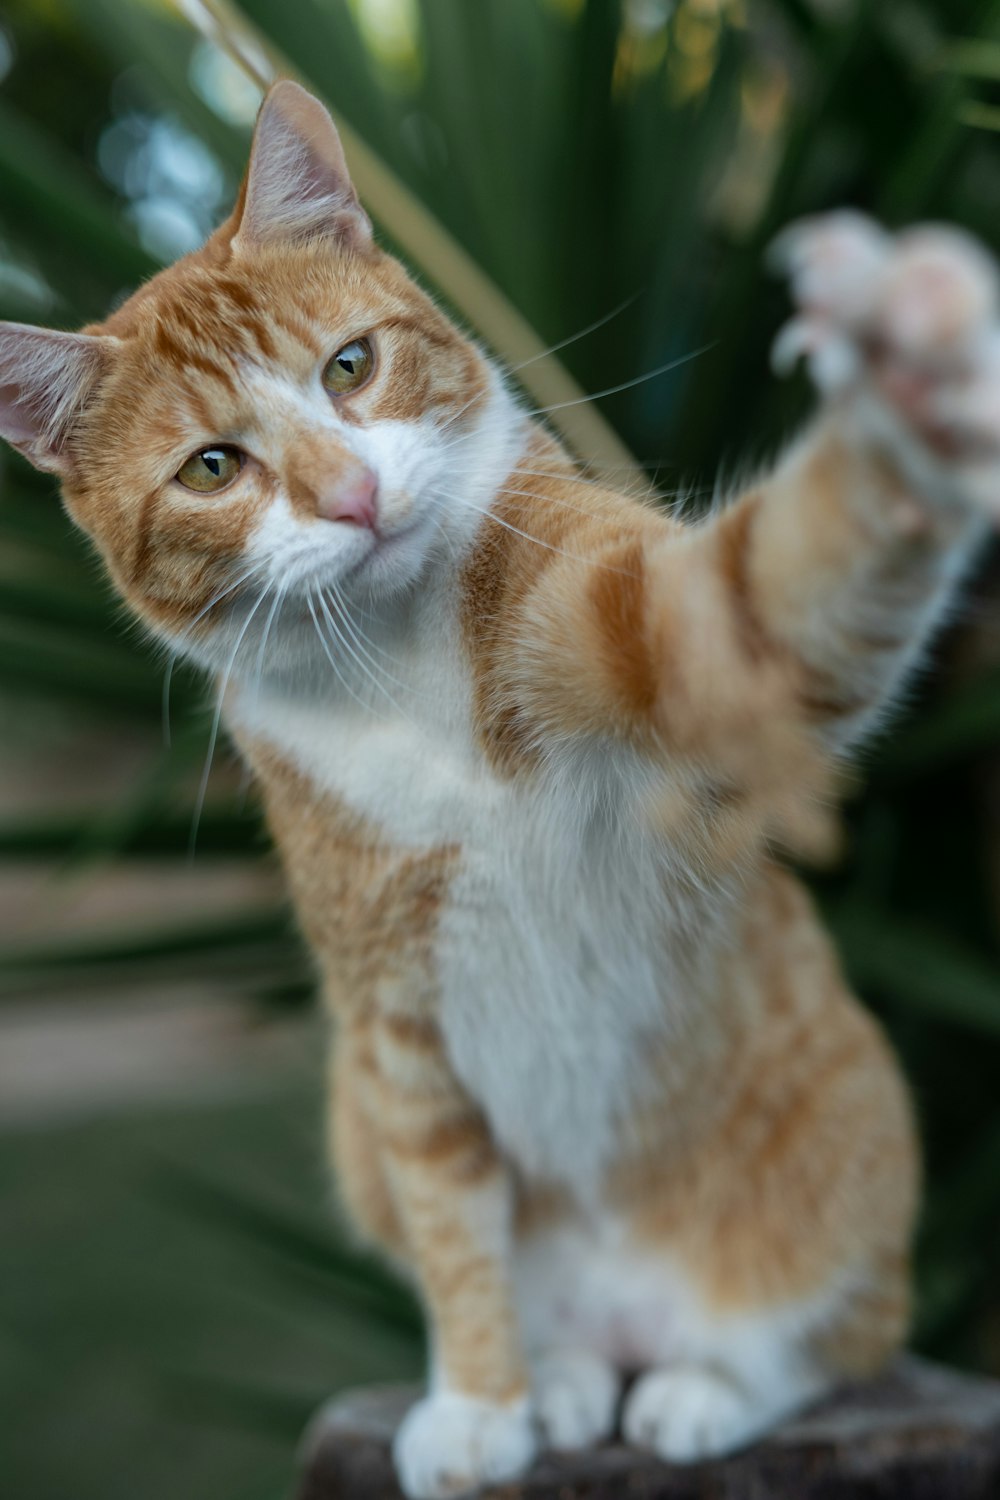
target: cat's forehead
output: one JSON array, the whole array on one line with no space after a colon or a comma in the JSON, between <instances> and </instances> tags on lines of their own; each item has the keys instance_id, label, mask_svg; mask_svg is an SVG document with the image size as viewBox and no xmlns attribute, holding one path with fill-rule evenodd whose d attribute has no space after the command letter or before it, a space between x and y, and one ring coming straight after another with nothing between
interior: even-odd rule
<instances>
[{"instance_id":1,"label":"cat's forehead","mask_svg":"<svg viewBox=\"0 0 1000 1500\"><path fill-rule=\"evenodd\" d=\"M291 342L317 355L328 348L330 337L355 335L369 325L403 312L417 290L395 275L388 257L337 254L326 248L303 246L293 254L262 254L251 257L220 256L207 251L190 256L163 271L138 290L99 329L118 338L141 357L152 356L158 368L211 373L216 362L237 358L266 363L280 362Z\"/></svg>"},{"instance_id":2,"label":"cat's forehead","mask_svg":"<svg viewBox=\"0 0 1000 1500\"><path fill-rule=\"evenodd\" d=\"M329 425L328 402L318 400L321 371L344 345L355 338L372 336L382 377L361 406L341 411L343 422L362 426L385 420L416 422L429 414L442 421L450 410L471 410L486 384L479 354L393 258L376 249L357 255L319 243L239 255L217 251L210 243L204 250L173 265L144 285L103 324L89 331L113 336L118 345L98 398L87 415L82 441L91 474L104 482L108 460L126 443L151 484L188 449L208 440L282 444L286 434Z\"/></svg>"}]
</instances>

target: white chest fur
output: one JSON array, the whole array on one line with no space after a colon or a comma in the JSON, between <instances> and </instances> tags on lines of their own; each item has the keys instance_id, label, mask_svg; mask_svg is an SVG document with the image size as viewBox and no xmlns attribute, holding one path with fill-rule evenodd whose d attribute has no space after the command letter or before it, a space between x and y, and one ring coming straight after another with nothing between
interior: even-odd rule
<instances>
[{"instance_id":1,"label":"white chest fur","mask_svg":"<svg viewBox=\"0 0 1000 1500\"><path fill-rule=\"evenodd\" d=\"M529 785L496 777L467 735L471 714L460 672L421 683L406 699L412 714L377 717L349 699L328 708L248 697L233 706L244 728L269 740L316 782L374 824L389 843L417 849L452 843L463 851L439 925L436 951L443 1027L457 1074L484 1111L498 1140L526 1174L593 1186L611 1151L618 1121L642 1085L650 1041L682 1023L683 988L675 959L683 929L705 915L670 877L664 851L642 829L643 768L610 761L606 751L577 751Z\"/></svg>"},{"instance_id":2,"label":"white chest fur","mask_svg":"<svg viewBox=\"0 0 1000 1500\"><path fill-rule=\"evenodd\" d=\"M615 845L614 832L582 815L547 787L499 796L494 810L470 838L442 925L440 955L444 1022L457 1072L485 1108L497 1137L526 1173L577 1184L594 1183L611 1150L618 1117L627 1110L641 1084L650 1040L670 1026L672 979L662 875L652 851L636 843Z\"/></svg>"}]
</instances>

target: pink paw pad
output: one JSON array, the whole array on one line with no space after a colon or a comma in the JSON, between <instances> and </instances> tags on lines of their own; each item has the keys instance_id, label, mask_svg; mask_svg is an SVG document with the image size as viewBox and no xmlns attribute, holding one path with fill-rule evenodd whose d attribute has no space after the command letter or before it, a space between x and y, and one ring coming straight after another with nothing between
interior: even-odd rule
<instances>
[{"instance_id":1,"label":"pink paw pad","mask_svg":"<svg viewBox=\"0 0 1000 1500\"><path fill-rule=\"evenodd\" d=\"M997 314L997 273L992 260L974 240L959 231L936 226L913 230L900 236L883 274L878 301L875 308L875 326L890 347L902 355L916 359L962 359L987 329Z\"/></svg>"},{"instance_id":2,"label":"pink paw pad","mask_svg":"<svg viewBox=\"0 0 1000 1500\"><path fill-rule=\"evenodd\" d=\"M801 221L780 234L772 250L773 266L788 277L795 314L779 334L772 351L775 368L783 374L802 358L822 395L851 401L863 429L889 444L910 474L925 460L929 488L955 502L1000 517L1000 276L991 255L965 232L946 226L926 225L892 236L858 213L844 211Z\"/></svg>"}]
</instances>

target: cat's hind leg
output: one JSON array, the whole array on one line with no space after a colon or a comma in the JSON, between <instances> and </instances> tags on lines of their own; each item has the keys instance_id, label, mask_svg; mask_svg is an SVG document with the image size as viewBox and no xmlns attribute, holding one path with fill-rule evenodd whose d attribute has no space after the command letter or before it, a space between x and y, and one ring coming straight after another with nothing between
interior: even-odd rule
<instances>
[{"instance_id":1,"label":"cat's hind leg","mask_svg":"<svg viewBox=\"0 0 1000 1500\"><path fill-rule=\"evenodd\" d=\"M643 1373L629 1391L622 1414L622 1435L630 1444L651 1450L672 1463L691 1463L741 1450L849 1376L873 1374L897 1348L905 1332L908 1298L905 1267L887 1267L881 1281L871 1275L867 1289L846 1294L834 1288L809 1303L789 1304L730 1319L720 1318L689 1346L686 1356L671 1358Z\"/></svg>"},{"instance_id":2,"label":"cat's hind leg","mask_svg":"<svg viewBox=\"0 0 1000 1500\"><path fill-rule=\"evenodd\" d=\"M907 1319L906 1267L902 1257L848 1279L834 1277L811 1296L779 1298L757 1308L717 1307L695 1268L686 1267L670 1249L628 1243L621 1226L576 1224L521 1247L517 1259L519 1305L529 1340L534 1415L543 1447L559 1450L587 1447L609 1438L619 1424L625 1441L675 1463L695 1462L740 1450L844 1379L874 1373L901 1342ZM625 1378L636 1375L622 1402Z\"/></svg>"},{"instance_id":3,"label":"cat's hind leg","mask_svg":"<svg viewBox=\"0 0 1000 1500\"><path fill-rule=\"evenodd\" d=\"M676 1463L696 1462L731 1453L747 1446L823 1389L821 1384L812 1385L808 1380L785 1378L754 1388L737 1380L729 1370L695 1362L654 1369L642 1375L629 1394L622 1420L622 1436L634 1446L651 1450L665 1460Z\"/></svg>"},{"instance_id":4,"label":"cat's hind leg","mask_svg":"<svg viewBox=\"0 0 1000 1500\"><path fill-rule=\"evenodd\" d=\"M662 1295L672 1299L673 1313L662 1318L660 1344L626 1400L622 1423L625 1437L674 1461L692 1461L739 1448L841 1381L876 1374L904 1340L909 1312L908 1247L916 1202L917 1158L909 1105L901 1078L878 1028L845 991L819 930L810 927L804 895L784 876L761 898L759 951L748 938L739 968L743 994L751 999L746 1030L735 1026L711 1126L670 1163L666 1149L619 1173L622 1207L630 1203L631 1255L660 1259Z\"/></svg>"},{"instance_id":5,"label":"cat's hind leg","mask_svg":"<svg viewBox=\"0 0 1000 1500\"><path fill-rule=\"evenodd\" d=\"M905 1337L908 1314L908 1246L916 1203L917 1155L909 1105L901 1077L877 1025L850 996L805 894L791 878L774 871L754 896L719 1009L717 1045L689 1063L679 1084L665 1047L662 1068L623 1132L623 1149L606 1176L602 1202L531 1227L518 1238L515 1256L516 1297L524 1342L534 1368L540 1354L581 1350L636 1380L624 1400L621 1426L626 1439L679 1463L738 1450L841 1381L877 1374Z\"/></svg>"}]
</instances>

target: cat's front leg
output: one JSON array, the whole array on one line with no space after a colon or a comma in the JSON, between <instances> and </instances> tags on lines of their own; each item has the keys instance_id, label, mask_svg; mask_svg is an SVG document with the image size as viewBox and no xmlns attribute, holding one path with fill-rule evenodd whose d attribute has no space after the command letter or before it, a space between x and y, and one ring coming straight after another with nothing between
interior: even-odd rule
<instances>
[{"instance_id":1,"label":"cat's front leg","mask_svg":"<svg viewBox=\"0 0 1000 1500\"><path fill-rule=\"evenodd\" d=\"M776 814L797 837L796 787L813 800L830 792L823 779L827 753L847 749L878 724L921 656L991 518L1000 518L1000 306L996 268L984 249L958 231L929 225L894 237L857 214L832 214L792 228L777 242L776 259L789 276L796 314L776 342L776 363L782 369L804 355L820 395L820 413L771 472L728 508L646 550L644 577L656 579L641 605L646 637L617 656L620 682L638 681L636 662L655 664L641 680L662 745L713 772L715 808ZM623 584L616 584L609 628L621 637Z\"/></svg>"},{"instance_id":2,"label":"cat's front leg","mask_svg":"<svg viewBox=\"0 0 1000 1500\"><path fill-rule=\"evenodd\" d=\"M431 1351L430 1391L406 1416L396 1437L394 1455L402 1489L411 1500L436 1500L516 1477L530 1465L536 1448L528 1381L511 1287L512 1183L485 1121L452 1072L438 1027L429 1017L390 1009L378 1019L376 1051L380 1084L379 1126L383 1159L427 1312Z\"/></svg>"},{"instance_id":3,"label":"cat's front leg","mask_svg":"<svg viewBox=\"0 0 1000 1500\"><path fill-rule=\"evenodd\" d=\"M788 275L796 312L775 343L775 365L782 371L803 356L821 398L820 418L764 485L721 524L742 548L743 576L769 640L787 652L801 679L801 701L819 729L843 745L868 729L897 690L938 621L987 521L1000 519L1000 282L992 257L968 235L944 226L927 225L893 236L859 214L844 211L807 220L786 230L773 247L776 266Z\"/></svg>"},{"instance_id":4,"label":"cat's front leg","mask_svg":"<svg viewBox=\"0 0 1000 1500\"><path fill-rule=\"evenodd\" d=\"M830 752L848 749L880 722L919 660L991 518L1000 518L1000 314L995 266L986 251L960 232L931 226L894 237L854 214L825 216L790 229L777 245L777 259L790 278L795 315L775 346L780 368L806 356L821 399L818 415L769 473L729 505L692 524L679 524L623 504L613 523L592 520L559 534L559 555L545 566L515 612L490 692L508 743L551 743L558 755L575 740L602 735L608 749L630 742L671 770L661 810L674 838L688 838L685 819L694 808L698 859L709 836L726 858L766 826L806 847L823 829L812 824L815 807L830 795Z\"/></svg>"}]
</instances>

